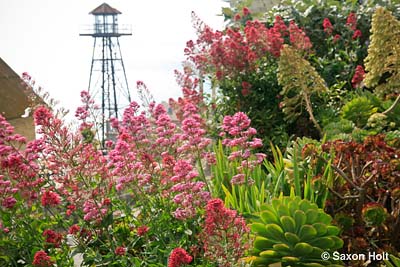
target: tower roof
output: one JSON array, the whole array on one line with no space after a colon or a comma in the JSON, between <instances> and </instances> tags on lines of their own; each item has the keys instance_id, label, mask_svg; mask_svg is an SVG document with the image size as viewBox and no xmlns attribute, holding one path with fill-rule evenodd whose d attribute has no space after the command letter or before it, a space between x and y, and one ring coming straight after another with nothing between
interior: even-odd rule
<instances>
[{"instance_id":1,"label":"tower roof","mask_svg":"<svg viewBox=\"0 0 400 267\"><path fill-rule=\"evenodd\" d=\"M121 12L107 4L108 3L104 3L102 4L89 13L89 14L98 15L108 15L121 14Z\"/></svg>"}]
</instances>

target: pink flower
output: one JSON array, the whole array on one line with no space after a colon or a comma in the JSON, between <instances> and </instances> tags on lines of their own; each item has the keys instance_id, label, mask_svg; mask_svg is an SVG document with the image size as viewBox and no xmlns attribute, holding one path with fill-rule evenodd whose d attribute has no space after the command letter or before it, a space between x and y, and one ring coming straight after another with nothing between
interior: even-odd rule
<instances>
[{"instance_id":1,"label":"pink flower","mask_svg":"<svg viewBox=\"0 0 400 267\"><path fill-rule=\"evenodd\" d=\"M79 120L83 120L86 119L89 115L89 114L88 110L84 107L78 107L75 113L75 118L76 116Z\"/></svg>"},{"instance_id":2,"label":"pink flower","mask_svg":"<svg viewBox=\"0 0 400 267\"><path fill-rule=\"evenodd\" d=\"M243 174L236 174L238 175L233 176L231 180L231 184L234 185L243 185L245 182L245 175Z\"/></svg>"},{"instance_id":3,"label":"pink flower","mask_svg":"<svg viewBox=\"0 0 400 267\"><path fill-rule=\"evenodd\" d=\"M13 197L8 197L4 199L2 203L2 206L9 209L13 208L14 206L17 202L15 198Z\"/></svg>"},{"instance_id":4,"label":"pink flower","mask_svg":"<svg viewBox=\"0 0 400 267\"><path fill-rule=\"evenodd\" d=\"M47 191L43 193L41 200L42 206L47 207L56 206L60 204L61 202L60 196L56 193L51 191Z\"/></svg>"},{"instance_id":5,"label":"pink flower","mask_svg":"<svg viewBox=\"0 0 400 267\"><path fill-rule=\"evenodd\" d=\"M288 34L288 29L285 23L282 18L283 17L277 16L276 15L273 27L274 30L279 33L283 36L287 36Z\"/></svg>"},{"instance_id":6,"label":"pink flower","mask_svg":"<svg viewBox=\"0 0 400 267\"><path fill-rule=\"evenodd\" d=\"M124 247L120 246L116 248L114 252L116 254L114 255L122 256L126 254L127 249Z\"/></svg>"},{"instance_id":7,"label":"pink flower","mask_svg":"<svg viewBox=\"0 0 400 267\"><path fill-rule=\"evenodd\" d=\"M23 72L22 75L22 79L28 81L30 81L32 78L29 74L28 72Z\"/></svg>"},{"instance_id":8,"label":"pink flower","mask_svg":"<svg viewBox=\"0 0 400 267\"><path fill-rule=\"evenodd\" d=\"M53 117L53 116L49 110L45 107L43 106L39 106L35 111L33 115L34 119L36 125L44 126L48 126L50 122L50 121Z\"/></svg>"},{"instance_id":9,"label":"pink flower","mask_svg":"<svg viewBox=\"0 0 400 267\"><path fill-rule=\"evenodd\" d=\"M168 261L168 267L178 267L191 263L193 259L193 257L188 254L183 248L175 248L170 255Z\"/></svg>"},{"instance_id":10,"label":"pink flower","mask_svg":"<svg viewBox=\"0 0 400 267\"><path fill-rule=\"evenodd\" d=\"M88 200L83 204L84 220L87 221L91 221L97 219L99 219L106 214L107 210L106 208L99 208L102 206L99 202L97 206L93 200Z\"/></svg>"},{"instance_id":11,"label":"pink flower","mask_svg":"<svg viewBox=\"0 0 400 267\"><path fill-rule=\"evenodd\" d=\"M47 254L47 253L41 250L35 253L33 263L32 261L33 266L38 267L48 267L53 266L53 263L51 259Z\"/></svg>"}]
</instances>

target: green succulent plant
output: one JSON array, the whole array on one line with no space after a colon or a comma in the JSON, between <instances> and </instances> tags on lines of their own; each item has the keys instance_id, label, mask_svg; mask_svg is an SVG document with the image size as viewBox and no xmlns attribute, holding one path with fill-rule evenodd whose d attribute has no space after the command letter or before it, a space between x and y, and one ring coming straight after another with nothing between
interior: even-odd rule
<instances>
[{"instance_id":1,"label":"green succulent plant","mask_svg":"<svg viewBox=\"0 0 400 267\"><path fill-rule=\"evenodd\" d=\"M357 97L353 99L344 105L342 109L342 117L345 119L352 121L356 126L360 128L364 127L367 123L369 118L372 114L376 113L378 109L374 107L370 100L366 97L364 96L360 96L362 97Z\"/></svg>"},{"instance_id":2,"label":"green succulent plant","mask_svg":"<svg viewBox=\"0 0 400 267\"><path fill-rule=\"evenodd\" d=\"M282 197L273 199L271 205L263 205L262 210L259 214L259 220L251 223L251 230L254 235L254 245L251 258L253 266L267 266L273 263L281 262L282 266L303 267L310 266L341 266L333 264L329 259L323 260L322 254L325 252L330 254L343 246L343 241L337 236L341 230L337 227L332 225L332 217L317 207L317 205L299 197Z\"/></svg>"}]
</instances>

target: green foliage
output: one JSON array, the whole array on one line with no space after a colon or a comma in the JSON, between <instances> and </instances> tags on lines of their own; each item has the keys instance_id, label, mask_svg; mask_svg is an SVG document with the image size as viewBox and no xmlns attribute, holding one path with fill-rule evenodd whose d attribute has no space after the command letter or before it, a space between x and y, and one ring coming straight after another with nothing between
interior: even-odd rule
<instances>
[{"instance_id":1,"label":"green foliage","mask_svg":"<svg viewBox=\"0 0 400 267\"><path fill-rule=\"evenodd\" d=\"M342 109L342 116L344 119L352 121L356 126L360 128L364 127L367 123L369 118L372 114L376 113L378 109L374 107L372 103L368 98L363 96L364 97L357 97L353 99L344 105Z\"/></svg>"},{"instance_id":2,"label":"green foliage","mask_svg":"<svg viewBox=\"0 0 400 267\"><path fill-rule=\"evenodd\" d=\"M220 142L213 148L216 156L216 164L212 166L213 180L213 196L219 198L224 199L227 206L236 210L240 213L246 215L259 211L260 205L270 198L270 193L267 187L269 184L267 179L267 175L261 164L251 168L246 167L240 172L242 162L237 160L229 160L226 155L224 148ZM243 184L232 183L232 177L242 173L245 175L244 182Z\"/></svg>"},{"instance_id":3,"label":"green foliage","mask_svg":"<svg viewBox=\"0 0 400 267\"><path fill-rule=\"evenodd\" d=\"M263 139L264 144L274 143L280 147L284 147L288 142L291 130L296 128L290 123L284 120L284 115L279 106L281 101L281 97L280 92L282 87L278 85L276 74L277 65L275 61L265 56L265 62L259 66L257 72L248 73L242 77L238 77L235 79L226 79L219 81L219 90L221 94L219 100L216 113L222 116L229 114L233 114L238 111L246 113L252 121L252 125L257 129L258 136ZM243 81L250 83L251 87L248 95L244 96L241 91ZM264 151L270 149L266 145Z\"/></svg>"},{"instance_id":4,"label":"green foliage","mask_svg":"<svg viewBox=\"0 0 400 267\"><path fill-rule=\"evenodd\" d=\"M272 200L271 205L264 205L259 215L259 219L251 224L251 230L255 237L253 252L254 257L253 260L255 266L265 266L272 263L281 262L283 266L335 266L331 260L321 260L321 255L324 251L329 252L335 251L343 246L343 242L338 236L340 229L332 224L332 218L314 204L299 197L281 197Z\"/></svg>"},{"instance_id":5,"label":"green foliage","mask_svg":"<svg viewBox=\"0 0 400 267\"><path fill-rule=\"evenodd\" d=\"M273 197L277 197L282 194L286 196L293 194L317 204L319 208L324 208L328 193L328 189L327 184L332 184L333 172L329 167L325 168L326 163L313 157L314 150L318 150L319 142L305 138L303 139L298 139L286 148L286 152L284 156L278 147L272 147L273 161L266 161L265 166L268 172L269 187Z\"/></svg>"},{"instance_id":6,"label":"green foliage","mask_svg":"<svg viewBox=\"0 0 400 267\"><path fill-rule=\"evenodd\" d=\"M324 129L324 133L326 137L327 140L341 139L344 140L349 139L352 137L348 134L351 134L355 126L353 122L349 120L344 119L340 119L342 120L332 122L325 126Z\"/></svg>"},{"instance_id":7,"label":"green foliage","mask_svg":"<svg viewBox=\"0 0 400 267\"><path fill-rule=\"evenodd\" d=\"M284 17L287 21L294 19L299 26L303 28L313 44L313 52L310 56L309 60L327 83L328 88L338 83L345 82L345 88L351 89L351 80L354 70L357 65L362 65L363 60L367 54L367 46L363 45L369 39L370 17L372 13L372 9L368 6L363 4L359 4L358 1L343 1L319 0L299 1L285 0L283 5L275 7L269 14L268 18L271 20L277 15ZM360 39L353 40L354 31L346 25L347 16L352 12L356 12L357 20L357 28L363 33ZM333 30L331 34L324 33L323 22L325 18L329 19L333 26ZM335 34L341 37L338 39L334 39Z\"/></svg>"}]
</instances>

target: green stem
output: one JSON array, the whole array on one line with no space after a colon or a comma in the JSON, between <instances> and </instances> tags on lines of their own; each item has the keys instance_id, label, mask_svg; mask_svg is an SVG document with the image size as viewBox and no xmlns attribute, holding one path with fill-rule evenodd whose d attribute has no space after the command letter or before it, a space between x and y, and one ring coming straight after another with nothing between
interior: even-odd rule
<instances>
[{"instance_id":1,"label":"green stem","mask_svg":"<svg viewBox=\"0 0 400 267\"><path fill-rule=\"evenodd\" d=\"M207 191L211 193L210 187L206 178L205 175L202 164L200 155L200 151L197 146L196 148L197 154L197 160L199 165L200 177L206 185L207 187Z\"/></svg>"}]
</instances>

